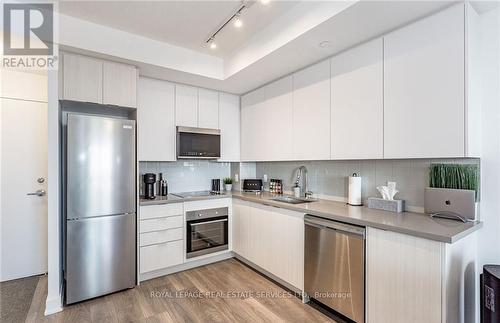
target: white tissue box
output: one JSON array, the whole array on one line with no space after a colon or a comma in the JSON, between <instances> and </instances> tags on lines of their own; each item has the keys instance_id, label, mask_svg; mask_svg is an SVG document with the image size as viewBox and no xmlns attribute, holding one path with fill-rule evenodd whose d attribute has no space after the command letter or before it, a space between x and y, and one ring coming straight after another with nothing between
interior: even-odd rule
<instances>
[{"instance_id":1,"label":"white tissue box","mask_svg":"<svg viewBox=\"0 0 500 323\"><path fill-rule=\"evenodd\" d=\"M369 198L368 199L368 207L372 209L377 209L387 211L395 212L399 213L404 212L404 200L385 200L381 198L375 198L371 197Z\"/></svg>"}]
</instances>

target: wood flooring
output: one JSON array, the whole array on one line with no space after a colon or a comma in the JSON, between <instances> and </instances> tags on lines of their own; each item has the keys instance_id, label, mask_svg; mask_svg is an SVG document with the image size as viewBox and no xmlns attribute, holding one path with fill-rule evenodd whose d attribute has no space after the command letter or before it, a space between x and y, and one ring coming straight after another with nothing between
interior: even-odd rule
<instances>
[{"instance_id":1,"label":"wood flooring","mask_svg":"<svg viewBox=\"0 0 500 323\"><path fill-rule=\"evenodd\" d=\"M312 307L306 304L289 292L235 259L230 259L216 263L165 276L144 282L135 288L65 307L64 311L45 317L44 314L47 285L46 277L40 278L25 322L69 322L73 323L88 322L275 322L334 322L331 318Z\"/></svg>"}]
</instances>

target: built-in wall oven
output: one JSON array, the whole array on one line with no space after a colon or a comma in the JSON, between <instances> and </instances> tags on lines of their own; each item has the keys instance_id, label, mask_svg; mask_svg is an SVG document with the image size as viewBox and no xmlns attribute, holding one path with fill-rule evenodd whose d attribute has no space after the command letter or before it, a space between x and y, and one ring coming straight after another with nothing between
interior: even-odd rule
<instances>
[{"instance_id":1,"label":"built-in wall oven","mask_svg":"<svg viewBox=\"0 0 500 323\"><path fill-rule=\"evenodd\" d=\"M186 228L187 232L186 239L186 247L187 258L191 258L228 249L228 210L227 206L222 208L218 208L192 211L186 212L186 219L187 223Z\"/></svg>"}]
</instances>

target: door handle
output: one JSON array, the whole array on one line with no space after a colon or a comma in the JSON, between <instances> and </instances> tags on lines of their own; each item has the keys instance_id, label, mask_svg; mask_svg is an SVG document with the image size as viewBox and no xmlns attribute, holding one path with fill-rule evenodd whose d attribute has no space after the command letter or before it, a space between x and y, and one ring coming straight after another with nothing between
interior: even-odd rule
<instances>
[{"instance_id":1,"label":"door handle","mask_svg":"<svg viewBox=\"0 0 500 323\"><path fill-rule=\"evenodd\" d=\"M43 196L46 195L46 191L42 189L40 189L35 192L31 193L27 193L27 195Z\"/></svg>"}]
</instances>

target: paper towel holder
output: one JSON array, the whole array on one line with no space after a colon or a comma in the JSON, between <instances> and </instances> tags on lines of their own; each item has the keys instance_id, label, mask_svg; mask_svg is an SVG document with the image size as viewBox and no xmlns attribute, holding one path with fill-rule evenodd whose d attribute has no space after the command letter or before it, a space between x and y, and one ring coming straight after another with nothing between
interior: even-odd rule
<instances>
[{"instance_id":1,"label":"paper towel holder","mask_svg":"<svg viewBox=\"0 0 500 323\"><path fill-rule=\"evenodd\" d=\"M357 173L353 173L349 178L349 185L348 198L347 205L354 206L361 206L363 205L362 200L361 191L361 178ZM351 178L355 178L359 179L356 184L353 180L351 184Z\"/></svg>"}]
</instances>

